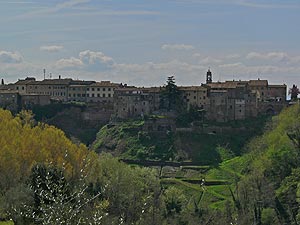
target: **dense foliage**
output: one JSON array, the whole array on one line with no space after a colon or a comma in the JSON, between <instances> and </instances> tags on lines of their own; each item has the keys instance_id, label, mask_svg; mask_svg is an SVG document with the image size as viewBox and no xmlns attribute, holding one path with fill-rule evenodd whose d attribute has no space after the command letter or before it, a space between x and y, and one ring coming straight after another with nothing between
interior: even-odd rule
<instances>
[{"instance_id":1,"label":"dense foliage","mask_svg":"<svg viewBox=\"0 0 300 225\"><path fill-rule=\"evenodd\" d=\"M0 129L1 133L0 140L1 147L0 156L0 219L12 219L17 224L86 224L87 220L91 224L97 224L134 223L139 221L158 220L160 213L156 213L157 209L154 204L160 206L160 187L153 170L140 168L132 168L109 156L103 155L99 158L94 152L89 152L85 146L72 143L61 131L54 127L40 123L36 124L29 112L22 112L15 117L8 111L0 110Z\"/></svg>"},{"instance_id":2,"label":"dense foliage","mask_svg":"<svg viewBox=\"0 0 300 225\"><path fill-rule=\"evenodd\" d=\"M0 214L1 218L12 219L17 224L90 224L184 224L188 225L199 224L246 224L268 225L290 224L295 225L300 223L300 105L294 105L272 119L268 124L264 133L251 140L241 152L241 156L235 157L233 152L221 146L216 147L221 163L217 166L204 167L198 166L183 166L179 168L161 168L157 170L126 165L110 155L104 154L99 156L87 150L85 146L75 144L66 138L63 132L51 126L35 122L30 113L22 112L14 118L8 111L0 110L0 147L0 171ZM140 147L147 151L149 146L144 144L156 143L154 139L144 140L145 134L139 131L144 121L131 122L119 126L107 127L98 133L99 141L94 144L98 147L109 147L107 138L114 134L120 138L110 144L114 148L120 144L120 140L128 140L127 147L136 156ZM140 139L129 140L136 134ZM178 141L176 135L173 143Z\"/></svg>"}]
</instances>

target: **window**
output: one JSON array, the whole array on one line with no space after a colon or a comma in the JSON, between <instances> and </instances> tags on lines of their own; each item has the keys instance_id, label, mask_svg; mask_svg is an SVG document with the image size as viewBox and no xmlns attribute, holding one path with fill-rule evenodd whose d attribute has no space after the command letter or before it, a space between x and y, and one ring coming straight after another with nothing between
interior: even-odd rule
<instances>
[{"instance_id":1,"label":"window","mask_svg":"<svg viewBox=\"0 0 300 225\"><path fill-rule=\"evenodd\" d=\"M108 97L111 97L111 94L108 94Z\"/></svg>"},{"instance_id":2,"label":"window","mask_svg":"<svg viewBox=\"0 0 300 225\"><path fill-rule=\"evenodd\" d=\"M93 95L92 93L92 97L95 97L94 93Z\"/></svg>"},{"instance_id":3,"label":"window","mask_svg":"<svg viewBox=\"0 0 300 225\"><path fill-rule=\"evenodd\" d=\"M19 90L19 87L17 85L16 89Z\"/></svg>"},{"instance_id":4,"label":"window","mask_svg":"<svg viewBox=\"0 0 300 225\"><path fill-rule=\"evenodd\" d=\"M196 99L196 96L194 96L194 99Z\"/></svg>"},{"instance_id":5,"label":"window","mask_svg":"<svg viewBox=\"0 0 300 225\"><path fill-rule=\"evenodd\" d=\"M77 97L81 97L81 94L77 94Z\"/></svg>"},{"instance_id":6,"label":"window","mask_svg":"<svg viewBox=\"0 0 300 225\"><path fill-rule=\"evenodd\" d=\"M106 97L105 93L104 95L103 93L103 97Z\"/></svg>"},{"instance_id":7,"label":"window","mask_svg":"<svg viewBox=\"0 0 300 225\"><path fill-rule=\"evenodd\" d=\"M74 95L73 93L73 97L76 97L75 93Z\"/></svg>"},{"instance_id":8,"label":"window","mask_svg":"<svg viewBox=\"0 0 300 225\"><path fill-rule=\"evenodd\" d=\"M94 88L92 88L92 91L94 91Z\"/></svg>"},{"instance_id":9,"label":"window","mask_svg":"<svg viewBox=\"0 0 300 225\"><path fill-rule=\"evenodd\" d=\"M100 88L97 88L97 91L100 91Z\"/></svg>"},{"instance_id":10,"label":"window","mask_svg":"<svg viewBox=\"0 0 300 225\"><path fill-rule=\"evenodd\" d=\"M87 91L89 91L89 88L87 88Z\"/></svg>"},{"instance_id":11,"label":"window","mask_svg":"<svg viewBox=\"0 0 300 225\"><path fill-rule=\"evenodd\" d=\"M24 90L25 89L23 85L22 90Z\"/></svg>"},{"instance_id":12,"label":"window","mask_svg":"<svg viewBox=\"0 0 300 225\"><path fill-rule=\"evenodd\" d=\"M103 91L105 91L105 88L103 88Z\"/></svg>"},{"instance_id":13,"label":"window","mask_svg":"<svg viewBox=\"0 0 300 225\"><path fill-rule=\"evenodd\" d=\"M98 92L97 97L100 97L100 94Z\"/></svg>"},{"instance_id":14,"label":"window","mask_svg":"<svg viewBox=\"0 0 300 225\"><path fill-rule=\"evenodd\" d=\"M89 97L89 94L88 94L85 96Z\"/></svg>"},{"instance_id":15,"label":"window","mask_svg":"<svg viewBox=\"0 0 300 225\"><path fill-rule=\"evenodd\" d=\"M111 88L108 88L108 91L111 91Z\"/></svg>"}]
</instances>

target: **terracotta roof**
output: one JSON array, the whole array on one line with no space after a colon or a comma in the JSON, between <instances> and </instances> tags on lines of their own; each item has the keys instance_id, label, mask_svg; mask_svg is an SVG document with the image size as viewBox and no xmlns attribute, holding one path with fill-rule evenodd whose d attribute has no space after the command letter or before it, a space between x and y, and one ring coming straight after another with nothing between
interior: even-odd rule
<instances>
[{"instance_id":1,"label":"terracotta roof","mask_svg":"<svg viewBox=\"0 0 300 225\"><path fill-rule=\"evenodd\" d=\"M90 85L91 86L107 87L117 87L121 85L117 83L113 83L109 81L100 81L102 82L97 82Z\"/></svg>"},{"instance_id":2,"label":"terracotta roof","mask_svg":"<svg viewBox=\"0 0 300 225\"><path fill-rule=\"evenodd\" d=\"M18 94L18 92L13 90L0 90L0 94Z\"/></svg>"},{"instance_id":3,"label":"terracotta roof","mask_svg":"<svg viewBox=\"0 0 300 225\"><path fill-rule=\"evenodd\" d=\"M215 82L208 84L207 85L212 89L232 89L236 88L239 84L239 82L237 81L228 81L224 82Z\"/></svg>"},{"instance_id":4,"label":"terracotta roof","mask_svg":"<svg viewBox=\"0 0 300 225\"><path fill-rule=\"evenodd\" d=\"M34 80L19 80L14 84L17 85L25 85L30 83L37 82Z\"/></svg>"},{"instance_id":5,"label":"terracotta roof","mask_svg":"<svg viewBox=\"0 0 300 225\"><path fill-rule=\"evenodd\" d=\"M96 83L95 81L91 81L77 80L72 80L70 83L70 85L73 85L71 86L76 85L80 86L85 85L90 85Z\"/></svg>"},{"instance_id":6,"label":"terracotta roof","mask_svg":"<svg viewBox=\"0 0 300 225\"><path fill-rule=\"evenodd\" d=\"M287 85L283 84L284 85L270 85L267 87L272 88L287 88Z\"/></svg>"},{"instance_id":7,"label":"terracotta roof","mask_svg":"<svg viewBox=\"0 0 300 225\"><path fill-rule=\"evenodd\" d=\"M42 81L38 81L37 80L38 84L45 85L66 85L70 84L73 80L71 78L67 78L65 79L46 79Z\"/></svg>"},{"instance_id":8,"label":"terracotta roof","mask_svg":"<svg viewBox=\"0 0 300 225\"><path fill-rule=\"evenodd\" d=\"M268 81L266 80L251 80L248 82L250 86L268 86Z\"/></svg>"},{"instance_id":9,"label":"terracotta roof","mask_svg":"<svg viewBox=\"0 0 300 225\"><path fill-rule=\"evenodd\" d=\"M199 90L204 91L202 90L206 90L209 88L202 86L178 86L179 91L180 90L187 91L195 91Z\"/></svg>"},{"instance_id":10,"label":"terracotta roof","mask_svg":"<svg viewBox=\"0 0 300 225\"><path fill-rule=\"evenodd\" d=\"M0 90L13 90L14 89L14 85L8 84L10 85L0 85Z\"/></svg>"}]
</instances>

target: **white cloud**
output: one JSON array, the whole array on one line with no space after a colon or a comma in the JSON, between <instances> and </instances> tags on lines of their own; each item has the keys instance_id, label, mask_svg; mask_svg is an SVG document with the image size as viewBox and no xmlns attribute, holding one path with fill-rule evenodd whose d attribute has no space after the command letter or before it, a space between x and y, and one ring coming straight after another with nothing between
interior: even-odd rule
<instances>
[{"instance_id":1,"label":"white cloud","mask_svg":"<svg viewBox=\"0 0 300 225\"><path fill-rule=\"evenodd\" d=\"M272 78L281 77L276 81L281 82L290 74L294 75L300 73L300 65L295 63L300 61L300 56L295 56L291 57L290 55L278 52L271 52L263 53L251 52L244 57L236 54L230 55L225 54L212 56L195 55L199 57L196 60L191 58L179 59L172 59L165 61L137 63L122 63L117 62L111 57L100 51L85 50L78 53L78 56L62 59L56 62L54 69L61 74L68 73L83 79L90 79L92 78L96 80L107 79L117 82L127 83L133 85L144 86L159 85L163 85L167 76L171 74L175 74L176 80L179 85L190 85L199 84L205 81L205 76L208 66L211 66L215 79L217 76L221 80L225 80L232 79L232 76L237 79L253 79L267 77ZM277 60L285 59L288 56L289 61L294 60L294 64L278 64ZM256 62L251 59L277 59L274 61L268 61Z\"/></svg>"},{"instance_id":2,"label":"white cloud","mask_svg":"<svg viewBox=\"0 0 300 225\"><path fill-rule=\"evenodd\" d=\"M23 58L21 54L18 52L12 52L4 51L0 51L0 63L8 63L17 64L23 62Z\"/></svg>"},{"instance_id":3,"label":"white cloud","mask_svg":"<svg viewBox=\"0 0 300 225\"><path fill-rule=\"evenodd\" d=\"M15 19L22 19L35 16L43 16L59 12L60 11L69 8L71 8L77 5L87 3L91 1L92 0L71 0L56 4L55 6L44 9L32 11L28 13L23 14L14 18Z\"/></svg>"},{"instance_id":4,"label":"white cloud","mask_svg":"<svg viewBox=\"0 0 300 225\"><path fill-rule=\"evenodd\" d=\"M109 65L113 65L114 64L114 60L110 57L105 55L104 53L100 52L96 52L88 50L87 50L79 53L79 58L83 63L92 65L93 64L101 63Z\"/></svg>"},{"instance_id":5,"label":"white cloud","mask_svg":"<svg viewBox=\"0 0 300 225\"><path fill-rule=\"evenodd\" d=\"M74 57L68 58L70 59L62 59L58 60L55 64L57 68L64 69L83 68L88 69L93 67L93 68L97 70L104 69L104 67L111 67L115 64L114 59L110 57L101 52L98 52L87 50L80 52L78 58Z\"/></svg>"},{"instance_id":6,"label":"white cloud","mask_svg":"<svg viewBox=\"0 0 300 225\"><path fill-rule=\"evenodd\" d=\"M225 58L228 59L236 59L242 57L238 54L228 54L230 55L226 55Z\"/></svg>"},{"instance_id":7,"label":"white cloud","mask_svg":"<svg viewBox=\"0 0 300 225\"><path fill-rule=\"evenodd\" d=\"M194 46L190 45L182 44L165 44L161 46L161 49L164 50L191 50L195 49Z\"/></svg>"},{"instance_id":8,"label":"white cloud","mask_svg":"<svg viewBox=\"0 0 300 225\"><path fill-rule=\"evenodd\" d=\"M195 53L194 52L193 57L198 58L203 56L199 53Z\"/></svg>"},{"instance_id":9,"label":"white cloud","mask_svg":"<svg viewBox=\"0 0 300 225\"><path fill-rule=\"evenodd\" d=\"M252 0L253 1L245 0L238 0L240 1L235 1L235 4L246 7L258 8L273 9L277 8L281 9L285 8L286 9L290 9L299 8L300 6L299 4L294 4L290 3L283 1L284 2L280 4L268 3L270 4L265 4L258 1L256 2Z\"/></svg>"},{"instance_id":10,"label":"white cloud","mask_svg":"<svg viewBox=\"0 0 300 225\"><path fill-rule=\"evenodd\" d=\"M58 60L55 64L58 69L68 69L79 68L83 66L84 65L82 61L80 59L73 57L72 57L68 59L62 59Z\"/></svg>"},{"instance_id":11,"label":"white cloud","mask_svg":"<svg viewBox=\"0 0 300 225\"><path fill-rule=\"evenodd\" d=\"M246 58L249 59L267 60L271 60L280 61L287 60L289 59L289 55L287 53L283 52L271 52L265 53L253 52L249 52L251 53L247 54Z\"/></svg>"},{"instance_id":12,"label":"white cloud","mask_svg":"<svg viewBox=\"0 0 300 225\"><path fill-rule=\"evenodd\" d=\"M222 61L223 60L212 57L209 56L205 58L200 60L200 64L209 65L213 65L221 63Z\"/></svg>"},{"instance_id":13,"label":"white cloud","mask_svg":"<svg viewBox=\"0 0 300 225\"><path fill-rule=\"evenodd\" d=\"M40 49L42 51L54 52L58 52L64 48L63 46L57 45L48 45L46 46L41 46Z\"/></svg>"},{"instance_id":14,"label":"white cloud","mask_svg":"<svg viewBox=\"0 0 300 225\"><path fill-rule=\"evenodd\" d=\"M221 68L235 68L241 66L243 66L243 64L239 62L235 63L232 63L219 65L218 67Z\"/></svg>"},{"instance_id":15,"label":"white cloud","mask_svg":"<svg viewBox=\"0 0 300 225\"><path fill-rule=\"evenodd\" d=\"M57 11L65 8L69 8L75 6L79 4L87 3L91 1L89 0L71 0L61 3L57 4L55 8Z\"/></svg>"}]
</instances>

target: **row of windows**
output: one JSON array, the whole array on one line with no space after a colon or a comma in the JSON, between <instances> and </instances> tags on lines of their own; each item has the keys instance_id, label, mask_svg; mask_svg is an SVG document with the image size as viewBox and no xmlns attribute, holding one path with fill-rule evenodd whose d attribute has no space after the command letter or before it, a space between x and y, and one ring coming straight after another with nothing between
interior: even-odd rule
<instances>
[{"instance_id":1,"label":"row of windows","mask_svg":"<svg viewBox=\"0 0 300 225\"><path fill-rule=\"evenodd\" d=\"M196 101L197 97L198 96L193 96L193 100L194 98ZM203 98L204 101L206 98L204 95ZM185 99L187 99L187 96L184 96ZM202 98L200 97L199 97L200 101Z\"/></svg>"},{"instance_id":2,"label":"row of windows","mask_svg":"<svg viewBox=\"0 0 300 225\"><path fill-rule=\"evenodd\" d=\"M15 98L15 95L9 96L7 96L1 95L1 98L6 98L8 100L10 98Z\"/></svg>"},{"instance_id":3,"label":"row of windows","mask_svg":"<svg viewBox=\"0 0 300 225\"><path fill-rule=\"evenodd\" d=\"M87 88L87 91L90 91L90 90L91 89L91 91L94 91L96 90L99 91L101 90L100 88L91 88ZM102 91L106 91L106 88L103 88L102 87ZM111 88L107 88L108 91L111 91Z\"/></svg>"},{"instance_id":4,"label":"row of windows","mask_svg":"<svg viewBox=\"0 0 300 225\"><path fill-rule=\"evenodd\" d=\"M97 94L78 94L80 93L76 94L74 92L73 96L74 98L77 97L104 97L102 98L109 97L110 99L111 95L112 94L106 94L108 95L104 94L106 93L102 94L102 96L99 94L95 95ZM70 95L69 93L69 97L72 97L71 93Z\"/></svg>"},{"instance_id":5,"label":"row of windows","mask_svg":"<svg viewBox=\"0 0 300 225\"><path fill-rule=\"evenodd\" d=\"M40 94L44 95L42 94L46 95L47 93L47 95L56 96L66 96L66 93L64 92L29 92L30 94L34 93L35 94Z\"/></svg>"}]
</instances>

